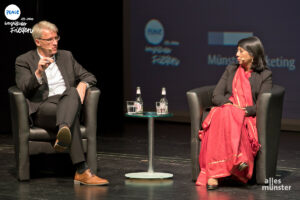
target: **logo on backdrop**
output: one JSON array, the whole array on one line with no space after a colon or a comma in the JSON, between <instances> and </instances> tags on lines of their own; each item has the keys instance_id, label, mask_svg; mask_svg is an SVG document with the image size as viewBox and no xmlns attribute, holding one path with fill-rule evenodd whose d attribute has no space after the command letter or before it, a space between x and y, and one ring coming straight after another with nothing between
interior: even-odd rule
<instances>
[{"instance_id":1,"label":"logo on backdrop","mask_svg":"<svg viewBox=\"0 0 300 200\"><path fill-rule=\"evenodd\" d=\"M156 45L160 44L164 37L164 30L163 25L160 23L161 22L155 19L151 19L146 25L145 30L145 35L146 39L150 44L155 45Z\"/></svg>"},{"instance_id":2,"label":"logo on backdrop","mask_svg":"<svg viewBox=\"0 0 300 200\"><path fill-rule=\"evenodd\" d=\"M245 38L252 36L253 36L253 32L208 32L208 45L211 46L236 46L239 40ZM268 66L272 68L285 68L289 70L290 71L294 71L296 68L296 60L293 58L286 58L282 56L272 58L267 55L266 56L266 61ZM235 56L225 56L218 53L209 53L208 56L208 60L207 58L208 65L219 66L226 66L233 63L237 63L237 60Z\"/></svg>"},{"instance_id":3,"label":"logo on backdrop","mask_svg":"<svg viewBox=\"0 0 300 200\"><path fill-rule=\"evenodd\" d=\"M147 41L148 45L145 46L145 50L143 50L147 53L151 53L152 55L152 64L154 65L169 66L179 66L180 62L180 61L177 57L173 56L172 55L173 49L179 46L179 42L174 40L166 40L165 37L165 32L163 24L158 20L156 19L151 19L146 23L144 32L146 41Z\"/></svg>"},{"instance_id":4,"label":"logo on backdrop","mask_svg":"<svg viewBox=\"0 0 300 200\"><path fill-rule=\"evenodd\" d=\"M20 8L16 5L14 4L10 4L5 8L4 13L5 17L10 21L6 21L5 20L4 25L9 27L9 31L12 35L14 33L21 34L32 33L32 29L27 27L29 21L29 23L34 21L34 18L30 17L21 17L21 12ZM17 20L20 18L20 21Z\"/></svg>"},{"instance_id":5,"label":"logo on backdrop","mask_svg":"<svg viewBox=\"0 0 300 200\"><path fill-rule=\"evenodd\" d=\"M7 19L12 20L16 20L20 17L21 13L21 11L18 6L17 6L13 4L10 5L5 8L5 9L4 13Z\"/></svg>"}]
</instances>

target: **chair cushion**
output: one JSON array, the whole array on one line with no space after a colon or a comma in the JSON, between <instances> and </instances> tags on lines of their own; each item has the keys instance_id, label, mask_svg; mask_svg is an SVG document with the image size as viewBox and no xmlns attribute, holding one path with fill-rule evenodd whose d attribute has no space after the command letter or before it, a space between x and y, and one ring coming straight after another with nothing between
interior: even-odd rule
<instances>
[{"instance_id":1,"label":"chair cushion","mask_svg":"<svg viewBox=\"0 0 300 200\"><path fill-rule=\"evenodd\" d=\"M49 154L53 154L56 153L53 147L53 143L45 141L29 141L29 146L28 144L29 150L29 155ZM84 153L85 152L86 154L87 150L87 139L82 139ZM70 151L68 150L65 152L63 153L67 153Z\"/></svg>"},{"instance_id":2,"label":"chair cushion","mask_svg":"<svg viewBox=\"0 0 300 200\"><path fill-rule=\"evenodd\" d=\"M48 141L55 140L57 132L49 131L46 130L38 127L32 127L31 129L30 127L29 140L36 141ZM87 137L86 131L86 127L82 125L81 124L80 129L82 138L86 139Z\"/></svg>"}]
</instances>

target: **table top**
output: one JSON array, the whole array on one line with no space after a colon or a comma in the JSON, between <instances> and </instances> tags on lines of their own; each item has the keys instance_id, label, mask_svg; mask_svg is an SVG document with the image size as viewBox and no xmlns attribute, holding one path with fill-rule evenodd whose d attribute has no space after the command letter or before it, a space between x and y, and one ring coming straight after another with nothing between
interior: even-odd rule
<instances>
[{"instance_id":1,"label":"table top","mask_svg":"<svg viewBox=\"0 0 300 200\"><path fill-rule=\"evenodd\" d=\"M126 113L125 116L130 117L148 118L159 118L168 117L172 117L173 115L172 113L164 114L158 114L155 112L144 112L142 113L136 113L130 114Z\"/></svg>"}]
</instances>

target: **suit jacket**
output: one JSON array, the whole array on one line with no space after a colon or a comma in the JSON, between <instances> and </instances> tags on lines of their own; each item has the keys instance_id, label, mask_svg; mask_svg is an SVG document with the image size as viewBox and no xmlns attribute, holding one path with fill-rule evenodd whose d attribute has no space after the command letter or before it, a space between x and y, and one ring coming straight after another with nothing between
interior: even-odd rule
<instances>
[{"instance_id":1,"label":"suit jacket","mask_svg":"<svg viewBox=\"0 0 300 200\"><path fill-rule=\"evenodd\" d=\"M247 113L248 111L248 116L255 116L256 114L256 102L258 98L259 95L266 92L270 92L272 87L272 72L268 69L266 69L261 72L252 71L251 76L249 79L251 87L252 93L253 102L253 106L246 107ZM213 93L213 96L212 101L214 105L219 106L227 103L231 103L231 101L229 101L229 98L232 94L232 85L233 79L238 67L238 65L229 65L226 69L218 83Z\"/></svg>"},{"instance_id":2,"label":"suit jacket","mask_svg":"<svg viewBox=\"0 0 300 200\"><path fill-rule=\"evenodd\" d=\"M47 78L45 72L42 73L43 84L39 84L35 75L35 72L38 66L38 63L40 59L36 49L35 49L17 57L15 65L16 79L16 83L18 88L22 90L26 98L28 105L29 111L29 115L35 112L38 108L41 103L48 98L49 90ZM59 50L55 56L55 60L64 80L67 89L71 87L77 87L77 84L81 81L87 82L90 86L95 85L97 81L94 75L89 72L80 65L74 58L71 52L63 50Z\"/></svg>"}]
</instances>

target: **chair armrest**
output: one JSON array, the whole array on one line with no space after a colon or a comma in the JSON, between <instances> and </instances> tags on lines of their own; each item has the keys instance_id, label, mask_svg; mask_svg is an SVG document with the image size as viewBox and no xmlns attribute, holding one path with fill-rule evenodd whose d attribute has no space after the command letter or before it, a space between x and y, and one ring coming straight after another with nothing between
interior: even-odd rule
<instances>
[{"instance_id":1,"label":"chair armrest","mask_svg":"<svg viewBox=\"0 0 300 200\"><path fill-rule=\"evenodd\" d=\"M100 90L99 89L95 87L91 87L86 91L86 95L83 107L83 124L84 124L86 128L87 138L87 144L88 142L87 149L87 160L88 164L92 171L97 172L97 117L98 103L100 94Z\"/></svg>"},{"instance_id":2,"label":"chair armrest","mask_svg":"<svg viewBox=\"0 0 300 200\"><path fill-rule=\"evenodd\" d=\"M189 107L189 111L191 123L191 149L192 171L192 179L195 181L199 173L199 165L197 165L198 161L199 154L200 148L200 143L198 135L198 132L201 126L202 116L205 108L212 106L212 94L215 87L214 85L210 86L205 86L187 91L187 94L186 92ZM193 167L196 166L198 167Z\"/></svg>"},{"instance_id":3,"label":"chair armrest","mask_svg":"<svg viewBox=\"0 0 300 200\"><path fill-rule=\"evenodd\" d=\"M85 100L83 106L83 123L86 127L90 127L95 125L93 124L97 124L97 115L98 103L100 94L100 90L96 87L92 87L88 89L87 88Z\"/></svg>"},{"instance_id":4,"label":"chair armrest","mask_svg":"<svg viewBox=\"0 0 300 200\"><path fill-rule=\"evenodd\" d=\"M15 150L15 155L17 166L17 171L18 179L23 180L29 180L29 174L25 169L29 169L29 148L28 144L30 128L29 126L28 109L27 103L22 91L15 86L13 86L8 89L9 97L12 128Z\"/></svg>"},{"instance_id":5,"label":"chair armrest","mask_svg":"<svg viewBox=\"0 0 300 200\"><path fill-rule=\"evenodd\" d=\"M190 117L190 119L194 129L198 131L200 128L200 124L202 119L202 115L205 108L212 106L212 94L215 87L215 85L211 85L213 86L205 86L198 88L197 88L190 90L186 93L188 101Z\"/></svg>"},{"instance_id":6,"label":"chair armrest","mask_svg":"<svg viewBox=\"0 0 300 200\"><path fill-rule=\"evenodd\" d=\"M281 122L282 114L283 102L285 90L282 86L274 85L270 93L264 93L258 97L257 106L257 125L258 137L261 147L257 155L256 170L262 173L258 173L257 182L263 184L266 177L275 177L278 150ZM263 170L267 168L269 170ZM272 174L266 174L267 172Z\"/></svg>"},{"instance_id":7,"label":"chair armrest","mask_svg":"<svg viewBox=\"0 0 300 200\"><path fill-rule=\"evenodd\" d=\"M15 139L18 139L22 133L23 140L24 138L27 142L28 141L29 133L29 123L28 112L28 108L25 97L20 89L15 86L11 86L8 90L10 102L11 116L12 128Z\"/></svg>"}]
</instances>

